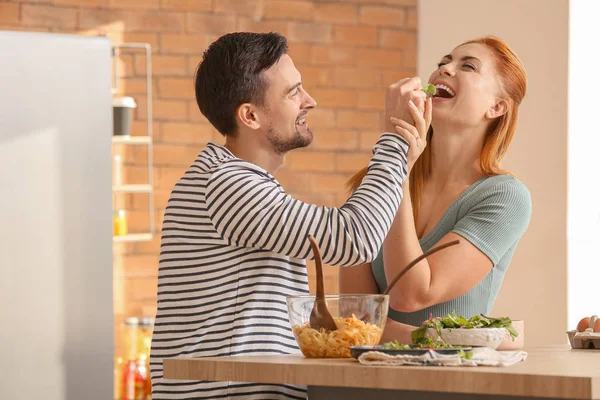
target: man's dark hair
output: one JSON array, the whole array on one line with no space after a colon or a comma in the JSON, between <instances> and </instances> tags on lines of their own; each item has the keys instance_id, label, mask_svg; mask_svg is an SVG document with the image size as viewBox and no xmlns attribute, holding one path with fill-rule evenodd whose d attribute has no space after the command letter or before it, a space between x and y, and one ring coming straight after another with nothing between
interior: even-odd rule
<instances>
[{"instance_id":1,"label":"man's dark hair","mask_svg":"<svg viewBox=\"0 0 600 400\"><path fill-rule=\"evenodd\" d=\"M196 72L195 79L195 90L196 100L201 112L222 135L232 135L237 132L236 115L237 108L244 103L252 103L259 106L264 105L264 97L268 84L261 73L272 66L287 52L288 46L286 38L278 33L259 33L237 32L224 35L211 44L203 54L203 59Z\"/></svg>"}]
</instances>

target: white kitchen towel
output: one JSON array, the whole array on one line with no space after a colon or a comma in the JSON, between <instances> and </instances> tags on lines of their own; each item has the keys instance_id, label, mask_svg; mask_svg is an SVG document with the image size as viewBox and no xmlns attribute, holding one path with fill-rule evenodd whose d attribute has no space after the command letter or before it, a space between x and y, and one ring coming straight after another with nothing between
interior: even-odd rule
<instances>
[{"instance_id":1,"label":"white kitchen towel","mask_svg":"<svg viewBox=\"0 0 600 400\"><path fill-rule=\"evenodd\" d=\"M515 364L526 359L528 354L524 351L499 351L486 347L473 348L472 358L467 360L463 359L457 354L446 355L438 353L432 350L422 355L391 355L376 351L365 352L358 357L358 361L362 364L367 365L382 365L386 366L403 365L422 365L445 366L507 366Z\"/></svg>"}]
</instances>

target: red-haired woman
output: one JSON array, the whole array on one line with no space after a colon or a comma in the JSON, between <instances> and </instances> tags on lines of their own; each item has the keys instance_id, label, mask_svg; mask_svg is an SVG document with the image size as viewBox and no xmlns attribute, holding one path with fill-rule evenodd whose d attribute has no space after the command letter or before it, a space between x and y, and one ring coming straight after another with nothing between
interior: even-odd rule
<instances>
[{"instance_id":1,"label":"red-haired woman","mask_svg":"<svg viewBox=\"0 0 600 400\"><path fill-rule=\"evenodd\" d=\"M357 267L340 269L340 292L345 293L382 293L389 281L412 260L434 246L460 239L460 244L434 254L422 261L408 272L391 291L389 320L382 341L394 339L410 343L410 332L431 316L443 316L454 311L467 317L490 312L518 242L528 227L531 213L531 198L527 187L508 172L499 167L499 162L509 148L517 126L518 108L526 92L526 73L518 57L503 40L495 37L486 37L463 43L443 57L428 81L438 88L432 102L432 121L429 130L420 112L412 119L390 121L403 136L410 138L414 147L429 143L416 161L404 186L404 198L378 258L372 263ZM349 183L352 189L361 183L365 170L356 174ZM423 103L418 96L412 96L413 104L407 104L407 109L417 106L422 112Z\"/></svg>"}]
</instances>

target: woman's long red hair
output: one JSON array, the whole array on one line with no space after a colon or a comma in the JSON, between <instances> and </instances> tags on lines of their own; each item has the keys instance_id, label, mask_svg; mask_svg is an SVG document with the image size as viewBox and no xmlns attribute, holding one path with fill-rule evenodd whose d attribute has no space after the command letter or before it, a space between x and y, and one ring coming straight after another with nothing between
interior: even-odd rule
<instances>
[{"instance_id":1,"label":"woman's long red hair","mask_svg":"<svg viewBox=\"0 0 600 400\"><path fill-rule=\"evenodd\" d=\"M480 167L484 174L490 176L507 173L498 166L500 161L508 149L516 130L518 119L518 108L526 92L526 72L519 58L511 49L506 42L499 38L492 36L488 36L465 42L460 46L473 43L486 45L494 51L496 66L508 103L508 111L492 124L484 142L479 161ZM428 145L413 167L410 174L410 193L415 223L418 216L422 190L431 173L431 142L433 138L433 128L430 128L427 134ZM355 191L361 183L367 171L366 167L355 174L347 183L350 190Z\"/></svg>"}]
</instances>

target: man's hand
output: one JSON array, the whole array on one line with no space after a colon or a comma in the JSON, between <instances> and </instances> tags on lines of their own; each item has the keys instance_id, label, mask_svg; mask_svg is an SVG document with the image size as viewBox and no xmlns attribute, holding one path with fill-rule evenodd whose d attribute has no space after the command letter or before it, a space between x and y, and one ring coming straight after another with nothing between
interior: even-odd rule
<instances>
[{"instance_id":1,"label":"man's hand","mask_svg":"<svg viewBox=\"0 0 600 400\"><path fill-rule=\"evenodd\" d=\"M393 117L404 120L410 124L414 124L414 120L412 114L409 110L409 100L413 102L422 115L424 111L424 106L426 95L422 88L421 80L417 77L403 79L390 85L386 91L385 117L384 128L385 132L396 132L395 126L391 123L390 118Z\"/></svg>"}]
</instances>

